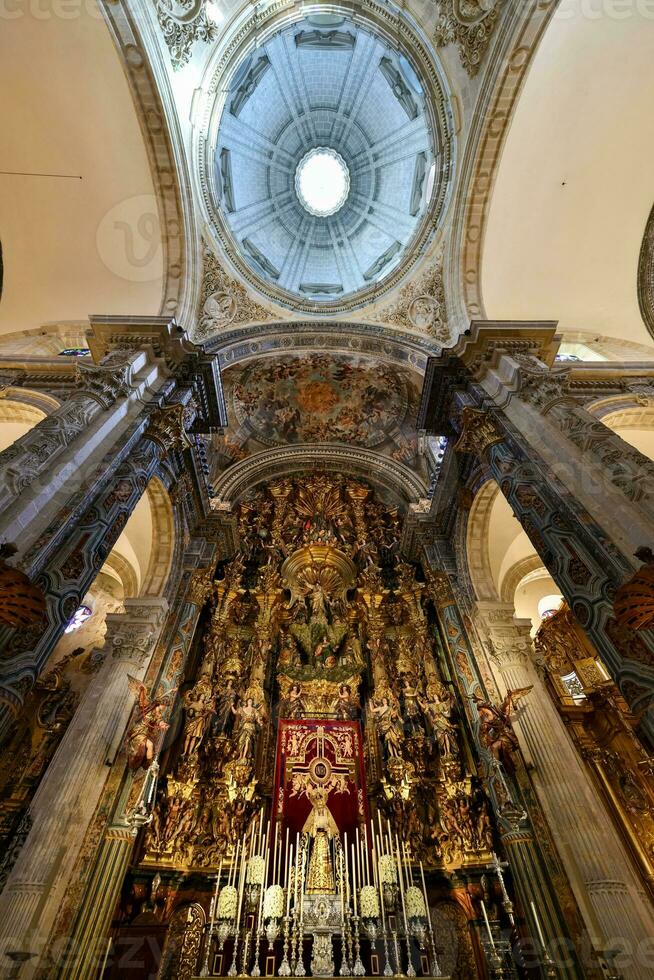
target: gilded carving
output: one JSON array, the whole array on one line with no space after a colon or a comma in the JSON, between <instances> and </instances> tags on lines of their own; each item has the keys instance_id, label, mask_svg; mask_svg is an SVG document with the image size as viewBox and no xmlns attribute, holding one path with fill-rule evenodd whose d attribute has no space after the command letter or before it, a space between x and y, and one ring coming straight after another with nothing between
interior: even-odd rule
<instances>
[{"instance_id":1,"label":"gilded carving","mask_svg":"<svg viewBox=\"0 0 654 980\"><path fill-rule=\"evenodd\" d=\"M457 45L462 65L471 77L476 75L489 45L497 22L502 0L439 0L438 9L438 18L435 33L435 41L438 46L444 46L452 43Z\"/></svg>"}]
</instances>

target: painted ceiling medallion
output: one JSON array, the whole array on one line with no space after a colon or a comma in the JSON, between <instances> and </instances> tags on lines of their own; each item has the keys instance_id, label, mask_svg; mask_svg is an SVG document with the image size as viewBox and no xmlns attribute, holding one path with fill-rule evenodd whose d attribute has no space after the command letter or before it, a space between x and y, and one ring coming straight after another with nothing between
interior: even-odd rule
<instances>
[{"instance_id":1,"label":"painted ceiling medallion","mask_svg":"<svg viewBox=\"0 0 654 980\"><path fill-rule=\"evenodd\" d=\"M298 165L295 175L295 189L300 202L307 212L317 217L327 217L337 213L344 206L350 191L350 176L348 167L340 154L328 147L316 147L305 154Z\"/></svg>"},{"instance_id":2,"label":"painted ceiling medallion","mask_svg":"<svg viewBox=\"0 0 654 980\"><path fill-rule=\"evenodd\" d=\"M247 26L241 22L237 41L227 30L215 55L216 70L205 89L216 94L207 100L205 122L199 127L202 194L218 253L221 249L244 281L271 300L294 311L336 313L364 306L395 286L423 252L437 232L451 191L454 119L439 64L424 38L407 23L401 46L363 2L356 22L345 16L292 14L294 23L276 7L266 23L252 22L261 40L254 46L243 43Z\"/></svg>"}]
</instances>

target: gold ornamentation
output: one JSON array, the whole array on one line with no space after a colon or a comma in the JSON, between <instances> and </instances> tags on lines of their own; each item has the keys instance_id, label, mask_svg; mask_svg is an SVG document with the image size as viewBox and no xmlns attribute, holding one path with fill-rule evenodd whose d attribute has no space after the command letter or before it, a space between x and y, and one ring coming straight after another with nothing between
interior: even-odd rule
<instances>
[{"instance_id":1,"label":"gold ornamentation","mask_svg":"<svg viewBox=\"0 0 654 980\"><path fill-rule=\"evenodd\" d=\"M492 446L503 441L504 437L498 428L496 423L489 413L466 406L462 411L462 426L460 435L454 446L455 452L470 452L482 456Z\"/></svg>"},{"instance_id":2,"label":"gold ornamentation","mask_svg":"<svg viewBox=\"0 0 654 980\"><path fill-rule=\"evenodd\" d=\"M636 556L645 563L629 580L617 590L614 602L614 613L619 626L637 631L651 628L654 624L654 555L650 549L644 547L637 550Z\"/></svg>"}]
</instances>

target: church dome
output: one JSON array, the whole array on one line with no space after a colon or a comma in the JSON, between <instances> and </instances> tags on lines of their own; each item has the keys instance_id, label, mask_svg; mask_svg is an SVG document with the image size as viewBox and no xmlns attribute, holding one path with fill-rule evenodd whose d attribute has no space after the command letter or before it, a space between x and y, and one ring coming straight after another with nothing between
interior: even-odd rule
<instances>
[{"instance_id":1,"label":"church dome","mask_svg":"<svg viewBox=\"0 0 654 980\"><path fill-rule=\"evenodd\" d=\"M447 199L452 160L451 113L438 66L421 43L422 68L372 25L333 14L315 14L270 32L235 58L214 106L211 145L207 151L208 195L214 228L226 253L247 281L273 299L296 310L338 312L369 302L397 282L437 229Z\"/></svg>"}]
</instances>

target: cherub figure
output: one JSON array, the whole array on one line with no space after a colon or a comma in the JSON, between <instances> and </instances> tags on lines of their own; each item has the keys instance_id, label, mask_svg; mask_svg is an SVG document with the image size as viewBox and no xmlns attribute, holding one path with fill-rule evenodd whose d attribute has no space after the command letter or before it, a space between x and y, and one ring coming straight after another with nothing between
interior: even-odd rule
<instances>
[{"instance_id":1,"label":"cherub figure","mask_svg":"<svg viewBox=\"0 0 654 980\"><path fill-rule=\"evenodd\" d=\"M381 693L379 697L373 701L371 710L374 718L378 733L385 749L387 758L401 756L401 746L403 739L403 730L400 715L396 704L392 702L386 693Z\"/></svg>"},{"instance_id":2,"label":"cherub figure","mask_svg":"<svg viewBox=\"0 0 654 980\"><path fill-rule=\"evenodd\" d=\"M237 738L238 762L245 762L253 759L257 735L263 723L264 719L260 709L260 705L255 704L253 696L248 696L240 705L232 710L237 719L238 725Z\"/></svg>"},{"instance_id":3,"label":"cherub figure","mask_svg":"<svg viewBox=\"0 0 654 980\"><path fill-rule=\"evenodd\" d=\"M491 754L504 768L507 775L514 775L516 768L513 756L520 746L513 730L511 718L517 702L532 690L533 684L523 688L508 691L501 705L497 706L476 696L475 699L479 715L480 725L479 737L482 744L489 750Z\"/></svg>"},{"instance_id":4,"label":"cherub figure","mask_svg":"<svg viewBox=\"0 0 654 980\"><path fill-rule=\"evenodd\" d=\"M129 675L127 676L130 691L138 700L135 720L128 729L125 740L129 768L135 770L142 768L147 769L157 755L162 737L169 727L162 717L164 707L168 699L175 694L176 689L169 691L161 698L150 700L145 686L137 679Z\"/></svg>"},{"instance_id":5,"label":"cherub figure","mask_svg":"<svg viewBox=\"0 0 654 980\"><path fill-rule=\"evenodd\" d=\"M206 678L201 678L195 686L184 694L184 701L186 716L182 755L187 756L196 754L203 740L215 710L215 699L212 694L210 685Z\"/></svg>"}]
</instances>

